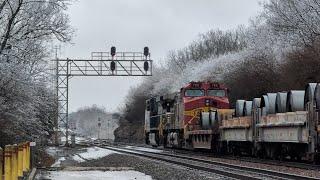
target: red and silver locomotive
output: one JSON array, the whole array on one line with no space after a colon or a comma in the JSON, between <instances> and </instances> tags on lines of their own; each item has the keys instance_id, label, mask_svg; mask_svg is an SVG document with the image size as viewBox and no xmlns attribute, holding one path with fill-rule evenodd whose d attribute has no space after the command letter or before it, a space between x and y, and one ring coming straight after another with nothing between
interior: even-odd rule
<instances>
[{"instance_id":1,"label":"red and silver locomotive","mask_svg":"<svg viewBox=\"0 0 320 180\"><path fill-rule=\"evenodd\" d=\"M171 147L194 149L195 148L214 149L218 149L219 129L222 120L228 118L232 115L233 111L230 107L228 97L228 90L222 84L207 82L191 82L181 89L179 93L155 97L148 99L146 103L145 125L146 143L156 146L161 145Z\"/></svg>"}]
</instances>

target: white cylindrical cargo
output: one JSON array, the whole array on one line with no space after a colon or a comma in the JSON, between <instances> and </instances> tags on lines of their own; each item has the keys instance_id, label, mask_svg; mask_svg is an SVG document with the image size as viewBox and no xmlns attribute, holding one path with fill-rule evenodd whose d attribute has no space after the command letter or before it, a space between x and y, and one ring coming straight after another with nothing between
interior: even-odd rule
<instances>
[{"instance_id":1,"label":"white cylindrical cargo","mask_svg":"<svg viewBox=\"0 0 320 180\"><path fill-rule=\"evenodd\" d=\"M268 98L269 106L267 114L275 114L276 112L276 99L277 93L267 93Z\"/></svg>"},{"instance_id":2,"label":"white cylindrical cargo","mask_svg":"<svg viewBox=\"0 0 320 180\"><path fill-rule=\"evenodd\" d=\"M252 108L252 101L245 101L244 110L244 116L251 116Z\"/></svg>"},{"instance_id":3,"label":"white cylindrical cargo","mask_svg":"<svg viewBox=\"0 0 320 180\"><path fill-rule=\"evenodd\" d=\"M268 114L269 110L269 103L268 96L267 95L263 95L261 98L261 102L262 114L264 116Z\"/></svg>"},{"instance_id":4,"label":"white cylindrical cargo","mask_svg":"<svg viewBox=\"0 0 320 180\"><path fill-rule=\"evenodd\" d=\"M316 105L317 109L320 109L320 84L319 82L316 86L314 94L314 98Z\"/></svg>"},{"instance_id":5,"label":"white cylindrical cargo","mask_svg":"<svg viewBox=\"0 0 320 180\"><path fill-rule=\"evenodd\" d=\"M236 113L236 117L240 117L245 115L243 113L244 111L244 106L245 100L237 100L236 103L236 110L235 108Z\"/></svg>"},{"instance_id":6,"label":"white cylindrical cargo","mask_svg":"<svg viewBox=\"0 0 320 180\"><path fill-rule=\"evenodd\" d=\"M279 92L277 93L276 102L276 113L285 113L287 109L286 107L287 101L287 92Z\"/></svg>"},{"instance_id":7,"label":"white cylindrical cargo","mask_svg":"<svg viewBox=\"0 0 320 180\"><path fill-rule=\"evenodd\" d=\"M314 101L314 99L315 89L317 85L317 83L308 83L308 84L305 89L304 103L304 107L306 110L307 106L306 108L307 103L311 102L312 104Z\"/></svg>"},{"instance_id":8,"label":"white cylindrical cargo","mask_svg":"<svg viewBox=\"0 0 320 180\"><path fill-rule=\"evenodd\" d=\"M261 98L254 98L252 102L252 109L255 109L260 108L261 102Z\"/></svg>"},{"instance_id":9,"label":"white cylindrical cargo","mask_svg":"<svg viewBox=\"0 0 320 180\"><path fill-rule=\"evenodd\" d=\"M297 90L292 90L288 92L287 99L287 112L303 111L304 109L304 99L305 91Z\"/></svg>"}]
</instances>

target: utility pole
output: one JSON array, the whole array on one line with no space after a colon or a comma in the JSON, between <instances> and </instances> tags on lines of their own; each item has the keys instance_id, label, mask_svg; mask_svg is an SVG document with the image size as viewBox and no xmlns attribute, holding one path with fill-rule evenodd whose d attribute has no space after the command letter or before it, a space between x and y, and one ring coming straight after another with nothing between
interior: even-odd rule
<instances>
[{"instance_id":1,"label":"utility pole","mask_svg":"<svg viewBox=\"0 0 320 180\"><path fill-rule=\"evenodd\" d=\"M108 119L107 126L107 130L108 136L107 134L107 139L110 140L110 119Z\"/></svg>"},{"instance_id":2,"label":"utility pole","mask_svg":"<svg viewBox=\"0 0 320 180\"><path fill-rule=\"evenodd\" d=\"M54 125L54 140L55 146L58 146L59 145L58 140L58 128L59 124L58 119L59 109L57 106L56 111L57 109L57 115L56 113L57 117L55 118ZM59 48L55 47L55 64L56 68L55 77L56 75L55 87L58 87L58 77L57 79L59 71L58 68L58 52L57 54L58 49ZM59 103L58 100L58 88L56 88L56 102ZM59 106L58 104L55 105Z\"/></svg>"},{"instance_id":3,"label":"utility pole","mask_svg":"<svg viewBox=\"0 0 320 180\"><path fill-rule=\"evenodd\" d=\"M58 138L59 124L59 103L58 98L59 94L59 90L60 89L56 88L56 99L55 101L57 102L56 107L57 105L56 112L57 110L56 115L57 115L55 119L54 120L54 142L55 146L58 146L59 144ZM59 66L58 51L59 51L61 47L60 46L56 46L54 47L55 55L55 73L55 79L54 86L57 87L58 87L59 79L58 81L59 70ZM54 73L53 71L52 73Z\"/></svg>"},{"instance_id":4,"label":"utility pole","mask_svg":"<svg viewBox=\"0 0 320 180\"><path fill-rule=\"evenodd\" d=\"M101 124L101 120L99 116L98 121L98 140L100 140L100 136Z\"/></svg>"}]
</instances>

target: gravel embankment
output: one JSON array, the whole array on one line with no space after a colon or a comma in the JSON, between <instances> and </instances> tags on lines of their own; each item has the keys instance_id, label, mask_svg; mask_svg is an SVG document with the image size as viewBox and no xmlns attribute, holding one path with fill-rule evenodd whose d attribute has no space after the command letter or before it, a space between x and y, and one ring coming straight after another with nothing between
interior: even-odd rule
<instances>
[{"instance_id":1,"label":"gravel embankment","mask_svg":"<svg viewBox=\"0 0 320 180\"><path fill-rule=\"evenodd\" d=\"M229 179L215 174L200 171L187 168L175 165L169 163L161 162L149 159L132 156L121 154L112 154L108 156L97 160L93 160L85 162L78 164L78 166L93 167L131 167L135 170L146 174L152 176L153 179L162 180L167 180L171 179L176 180L180 179L189 180L197 180L201 179L205 180L212 179Z\"/></svg>"}]
</instances>

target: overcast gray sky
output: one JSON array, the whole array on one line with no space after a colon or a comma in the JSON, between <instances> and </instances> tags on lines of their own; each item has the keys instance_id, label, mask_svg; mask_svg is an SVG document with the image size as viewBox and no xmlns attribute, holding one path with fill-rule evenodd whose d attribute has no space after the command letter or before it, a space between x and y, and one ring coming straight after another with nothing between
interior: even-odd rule
<instances>
[{"instance_id":1,"label":"overcast gray sky","mask_svg":"<svg viewBox=\"0 0 320 180\"><path fill-rule=\"evenodd\" d=\"M71 24L76 30L76 34L73 40L74 44L63 47L60 54L61 58L67 57L72 58L90 58L91 51L109 51L111 46L116 46L118 51L142 51L144 46L149 46L152 58L157 64L164 62L168 51L185 47L192 41L196 39L198 35L211 29L231 29L243 24L248 24L250 18L256 16L262 8L259 4L260 0L78 0L72 5L68 11L70 15ZM95 104L103 106L109 111L114 111L124 100L129 88L139 83L140 78L134 77L75 77L70 80L69 102L70 112L74 111L81 107Z\"/></svg>"}]
</instances>

